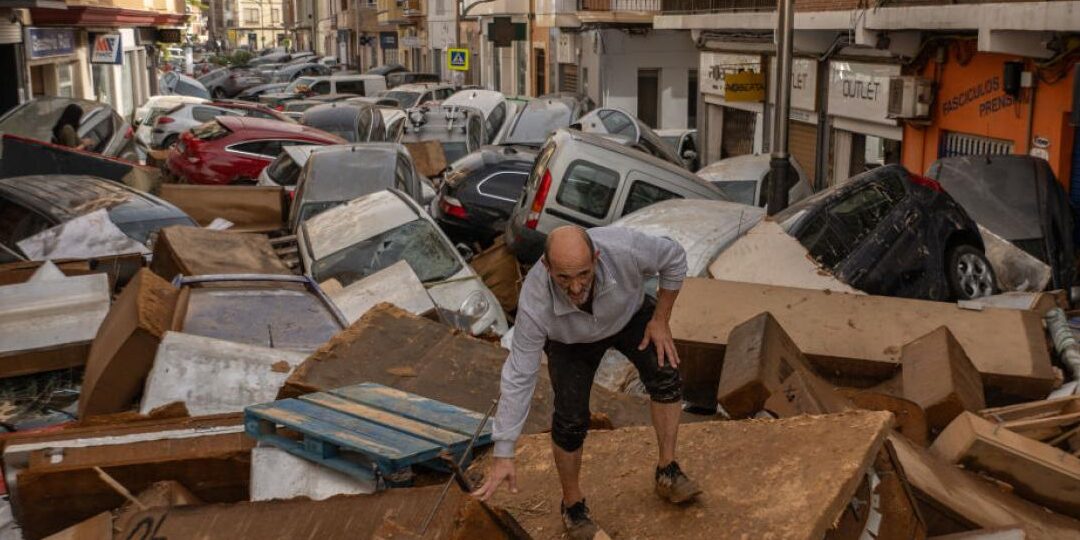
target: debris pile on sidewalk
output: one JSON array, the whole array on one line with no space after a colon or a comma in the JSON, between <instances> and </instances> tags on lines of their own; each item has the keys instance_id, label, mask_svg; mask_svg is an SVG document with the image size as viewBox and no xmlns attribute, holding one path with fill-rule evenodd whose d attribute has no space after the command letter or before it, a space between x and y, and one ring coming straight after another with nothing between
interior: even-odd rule
<instances>
[{"instance_id":1,"label":"debris pile on sidewalk","mask_svg":"<svg viewBox=\"0 0 1080 540\"><path fill-rule=\"evenodd\" d=\"M123 274L93 258L0 266L0 398L10 403L0 444L11 520L23 539L126 539L152 532L155 538L283 539L318 535L333 538L561 538L560 484L549 452L554 390L543 366L517 449L518 493L502 490L488 504L469 497L491 461L491 419L507 351L493 331L473 337L431 290L453 280L422 281L414 260L402 256L361 275L317 283L289 241L239 231L168 226L157 233L152 252ZM652 494L656 446L646 392L625 358L606 356L591 393L592 430L584 446L583 481L593 516L613 538L983 538L1080 539L1080 398L1074 381L1080 362L1064 292L1028 291L951 303L863 294L823 271L768 219L738 239L682 287L670 324L681 358L685 403L677 455L682 468L705 490L696 502L679 507L663 503ZM513 315L523 272L501 240L473 261L494 302ZM44 385L33 398L12 398L24 378L49 376L62 367L76 375ZM765 251L793 258L795 271L754 272ZM262 225L235 212L227 217L242 231L258 230Z\"/></svg>"}]
</instances>

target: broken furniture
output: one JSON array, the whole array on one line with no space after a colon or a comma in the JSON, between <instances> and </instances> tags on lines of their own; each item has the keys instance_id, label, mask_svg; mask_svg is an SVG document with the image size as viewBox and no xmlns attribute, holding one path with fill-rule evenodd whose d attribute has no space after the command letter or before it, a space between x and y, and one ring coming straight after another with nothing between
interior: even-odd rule
<instances>
[{"instance_id":1,"label":"broken furniture","mask_svg":"<svg viewBox=\"0 0 1080 540\"><path fill-rule=\"evenodd\" d=\"M103 273L72 276L65 276L54 264L46 262L25 282L0 287L0 377L9 377L84 365L93 339L110 308L110 294L108 276Z\"/></svg>"},{"instance_id":2,"label":"broken furniture","mask_svg":"<svg viewBox=\"0 0 1080 540\"><path fill-rule=\"evenodd\" d=\"M247 407L245 411L245 429L248 435L263 443L278 447L305 459L361 479L394 485L410 479L412 465L438 466L439 454L448 453L457 463L484 416L479 413L377 384L359 384L353 386ZM477 441L478 445L491 444L490 420L483 429ZM301 435L299 440L283 434L282 429ZM469 462L471 456L465 456L465 463Z\"/></svg>"},{"instance_id":3,"label":"broken furniture","mask_svg":"<svg viewBox=\"0 0 1080 540\"><path fill-rule=\"evenodd\" d=\"M162 228L154 245L154 253L150 268L157 274L170 281L178 275L186 276L224 274L273 274L292 275L289 267L278 257L266 236L200 228L173 226Z\"/></svg>"},{"instance_id":4,"label":"broken furniture","mask_svg":"<svg viewBox=\"0 0 1080 540\"><path fill-rule=\"evenodd\" d=\"M775 420L700 422L679 427L679 466L704 489L696 503L676 507L654 495L655 437L651 427L626 428L591 433L583 446L582 484L592 490L588 499L593 519L614 538L782 538L790 540L853 539L864 537L913 539L925 534L894 462L882 449L891 427L890 414L884 412L850 411L844 413ZM527 435L518 440L516 458L519 485L528 487L515 494L503 489L493 496L494 503L509 510L526 531L538 538L548 538L562 529L558 505L561 489L551 458L549 435ZM472 467L480 471L491 462L487 456Z\"/></svg>"},{"instance_id":5,"label":"broken furniture","mask_svg":"<svg viewBox=\"0 0 1080 540\"><path fill-rule=\"evenodd\" d=\"M1055 382L1040 314L1029 311L988 308L979 311L967 310L948 303L832 292L695 278L687 278L674 307L670 325L680 354L685 398L693 405L707 406L714 400L731 328L766 310L776 318L819 374L844 385L865 386L893 376L899 365L902 346L942 326L947 326L979 372L984 386L1011 395L1033 398L1044 398Z\"/></svg>"},{"instance_id":6,"label":"broken furniture","mask_svg":"<svg viewBox=\"0 0 1080 540\"><path fill-rule=\"evenodd\" d=\"M952 420L965 411L977 411L985 408L984 390L980 376L961 346L947 327L943 326L903 346L901 351L903 388L903 397L922 407L925 411L928 427L936 432L944 429Z\"/></svg>"},{"instance_id":7,"label":"broken furniture","mask_svg":"<svg viewBox=\"0 0 1080 540\"><path fill-rule=\"evenodd\" d=\"M286 207L284 191L282 187L201 185L166 183L161 185L159 197L180 208L201 226L210 225L215 219L222 218L234 224L231 230L243 232L270 232L283 229L286 215Z\"/></svg>"},{"instance_id":8,"label":"broken furniture","mask_svg":"<svg viewBox=\"0 0 1080 540\"><path fill-rule=\"evenodd\" d=\"M14 515L27 540L41 538L123 504L126 499L102 480L94 468L100 468L131 492L140 492L155 482L169 480L180 482L199 498L209 503L242 501L248 499L251 439L244 435L241 415L219 415L208 417L137 421L72 428L44 433L16 433L7 436L3 452L4 473Z\"/></svg>"}]
</instances>

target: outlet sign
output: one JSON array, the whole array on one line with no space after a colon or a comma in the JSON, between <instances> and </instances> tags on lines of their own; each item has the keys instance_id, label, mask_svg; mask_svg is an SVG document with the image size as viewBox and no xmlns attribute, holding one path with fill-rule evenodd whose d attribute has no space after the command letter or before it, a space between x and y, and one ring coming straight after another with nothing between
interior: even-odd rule
<instances>
[{"instance_id":1,"label":"outlet sign","mask_svg":"<svg viewBox=\"0 0 1080 540\"><path fill-rule=\"evenodd\" d=\"M830 67L828 101L828 111L831 115L863 120L882 124L895 125L896 121L888 118L889 86L889 78L900 75L900 65L875 64L840 61L832 61Z\"/></svg>"}]
</instances>

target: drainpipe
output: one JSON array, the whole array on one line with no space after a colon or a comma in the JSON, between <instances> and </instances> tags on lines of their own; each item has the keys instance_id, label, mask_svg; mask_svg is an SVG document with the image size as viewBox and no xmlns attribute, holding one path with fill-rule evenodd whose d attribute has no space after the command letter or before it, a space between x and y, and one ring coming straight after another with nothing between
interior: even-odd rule
<instances>
[{"instance_id":1,"label":"drainpipe","mask_svg":"<svg viewBox=\"0 0 1080 540\"><path fill-rule=\"evenodd\" d=\"M793 25L794 11L793 0L780 0L778 4L777 19L775 35L778 64L776 104L774 110L774 127L772 138L770 168L770 192L768 198L767 214L772 215L788 207L788 172L790 165L790 159L788 151L788 140L793 48Z\"/></svg>"},{"instance_id":2,"label":"drainpipe","mask_svg":"<svg viewBox=\"0 0 1080 540\"><path fill-rule=\"evenodd\" d=\"M1072 393L1080 395L1080 348L1068 324L1064 311L1060 308L1053 308L1046 313L1044 317L1047 328L1059 357L1071 374L1073 380L1079 383Z\"/></svg>"}]
</instances>

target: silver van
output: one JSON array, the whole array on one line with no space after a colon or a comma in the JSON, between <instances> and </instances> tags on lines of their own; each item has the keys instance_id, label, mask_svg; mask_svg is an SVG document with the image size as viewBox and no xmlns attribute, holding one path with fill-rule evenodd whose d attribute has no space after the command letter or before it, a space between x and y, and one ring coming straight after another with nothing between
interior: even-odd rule
<instances>
[{"instance_id":1,"label":"silver van","mask_svg":"<svg viewBox=\"0 0 1080 540\"><path fill-rule=\"evenodd\" d=\"M660 201L679 198L690 199L730 200L724 192L681 167L602 136L563 128L552 135L539 153L523 192L512 212L505 234L506 244L523 264L534 263L542 254L547 232L566 223L589 227L606 225L625 215Z\"/></svg>"}]
</instances>

